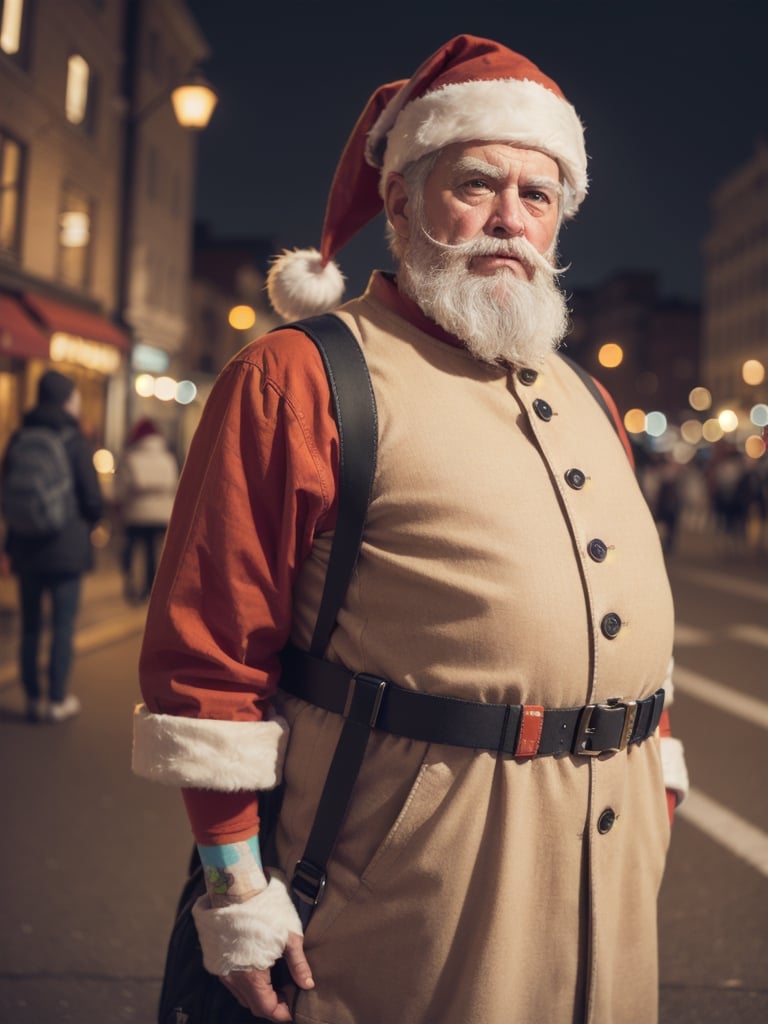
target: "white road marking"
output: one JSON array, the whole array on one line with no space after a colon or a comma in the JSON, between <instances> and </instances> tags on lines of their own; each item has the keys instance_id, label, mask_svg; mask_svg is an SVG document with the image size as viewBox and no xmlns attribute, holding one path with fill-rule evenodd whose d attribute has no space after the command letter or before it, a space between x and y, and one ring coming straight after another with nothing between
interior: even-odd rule
<instances>
[{"instance_id":1,"label":"white road marking","mask_svg":"<svg viewBox=\"0 0 768 1024\"><path fill-rule=\"evenodd\" d=\"M699 569L679 568L670 569L670 575L673 579L678 578L701 584L725 592L768 603L768 584L763 584L726 575L725 573Z\"/></svg>"},{"instance_id":2,"label":"white road marking","mask_svg":"<svg viewBox=\"0 0 768 1024\"><path fill-rule=\"evenodd\" d=\"M676 814L692 824L729 852L745 861L763 875L768 877L768 835L698 790L692 788L684 802L677 809Z\"/></svg>"},{"instance_id":3,"label":"white road marking","mask_svg":"<svg viewBox=\"0 0 768 1024\"><path fill-rule=\"evenodd\" d=\"M728 713L742 718L751 724L768 729L768 703L756 699L739 693L735 690L682 667L676 661L672 676L675 689L718 708Z\"/></svg>"},{"instance_id":4,"label":"white road marking","mask_svg":"<svg viewBox=\"0 0 768 1024\"><path fill-rule=\"evenodd\" d=\"M768 628L761 627L751 624L737 624L730 627L727 631L727 635L741 641L768 648Z\"/></svg>"},{"instance_id":5,"label":"white road marking","mask_svg":"<svg viewBox=\"0 0 768 1024\"><path fill-rule=\"evenodd\" d=\"M688 625L676 620L674 630L674 639L675 647L682 646L704 646L712 643L713 639L712 631Z\"/></svg>"}]
</instances>

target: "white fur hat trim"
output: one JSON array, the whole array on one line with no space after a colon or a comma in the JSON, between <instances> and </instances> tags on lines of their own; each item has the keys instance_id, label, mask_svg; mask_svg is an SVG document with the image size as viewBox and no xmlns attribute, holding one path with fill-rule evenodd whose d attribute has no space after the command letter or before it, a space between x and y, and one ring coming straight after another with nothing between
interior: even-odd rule
<instances>
[{"instance_id":1,"label":"white fur hat trim","mask_svg":"<svg viewBox=\"0 0 768 1024\"><path fill-rule=\"evenodd\" d=\"M407 103L397 116L391 129L387 121L388 109L384 111L368 136L367 155L373 166L381 166L380 144L387 135L380 184L382 197L389 173L402 170L405 165L449 144L474 140L512 143L544 152L558 162L566 184L563 211L567 219L575 214L587 191L587 162L582 124L572 105L539 83L526 79L499 79L448 84Z\"/></svg>"},{"instance_id":2,"label":"white fur hat trim","mask_svg":"<svg viewBox=\"0 0 768 1024\"><path fill-rule=\"evenodd\" d=\"M678 805L685 799L689 790L689 780L682 741L673 737L660 737L660 743L662 770L665 787L676 792Z\"/></svg>"},{"instance_id":3,"label":"white fur hat trim","mask_svg":"<svg viewBox=\"0 0 768 1024\"><path fill-rule=\"evenodd\" d=\"M325 312L339 304L344 292L344 278L336 263L330 261L323 267L321 252L313 248L286 250L273 261L267 276L267 291L272 306L286 319L297 319Z\"/></svg>"},{"instance_id":4,"label":"white fur hat trim","mask_svg":"<svg viewBox=\"0 0 768 1024\"><path fill-rule=\"evenodd\" d=\"M273 789L281 779L283 763L289 730L287 723L280 715L258 722L239 722L192 718L173 715L150 713L145 705L137 705L134 716L132 768L137 775L166 784L227 792Z\"/></svg>"},{"instance_id":5,"label":"white fur hat trim","mask_svg":"<svg viewBox=\"0 0 768 1024\"><path fill-rule=\"evenodd\" d=\"M270 882L264 891L242 903L219 908L211 908L207 894L197 900L192 910L203 954L203 962L206 970L215 975L224 975L237 970L257 969L261 970L269 968L283 955L289 932L303 934L301 923L287 890L283 876L278 872L271 872Z\"/></svg>"}]
</instances>

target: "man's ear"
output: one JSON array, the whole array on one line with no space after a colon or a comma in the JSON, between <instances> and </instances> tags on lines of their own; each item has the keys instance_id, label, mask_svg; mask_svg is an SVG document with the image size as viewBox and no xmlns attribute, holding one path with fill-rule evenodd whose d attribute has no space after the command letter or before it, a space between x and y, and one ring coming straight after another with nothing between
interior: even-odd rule
<instances>
[{"instance_id":1,"label":"man's ear","mask_svg":"<svg viewBox=\"0 0 768 1024\"><path fill-rule=\"evenodd\" d=\"M401 237L408 237L409 233L408 199L408 189L402 174L395 172L391 172L388 177L385 188L384 201L385 212L388 220L396 234Z\"/></svg>"}]
</instances>

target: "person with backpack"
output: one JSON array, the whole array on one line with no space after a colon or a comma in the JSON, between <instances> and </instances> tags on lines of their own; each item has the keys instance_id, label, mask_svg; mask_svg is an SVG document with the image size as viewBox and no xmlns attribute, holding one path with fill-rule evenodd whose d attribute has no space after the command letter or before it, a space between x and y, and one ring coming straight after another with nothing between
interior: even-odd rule
<instances>
[{"instance_id":1,"label":"person with backpack","mask_svg":"<svg viewBox=\"0 0 768 1024\"><path fill-rule=\"evenodd\" d=\"M6 530L5 549L11 572L17 577L20 603L20 674L26 700L26 718L33 722L61 722L79 713L80 700L68 691L75 628L83 574L93 568L94 560L91 531L103 514L103 499L90 444L78 425L82 398L74 380L51 369L43 374L38 383L36 406L25 415L21 426L10 438L0 469L3 516ZM41 688L39 664L46 594L50 600L51 640L47 669L47 694Z\"/></svg>"},{"instance_id":2,"label":"person with backpack","mask_svg":"<svg viewBox=\"0 0 768 1024\"><path fill-rule=\"evenodd\" d=\"M140 776L180 787L207 884L192 908L204 966L230 998L229 1010L195 1016L184 1002L172 1002L161 1020L451 1024L654 1024L658 1016L657 904L675 807L688 788L682 744L668 733L675 614L659 534L634 472L627 438L612 402L610 419L576 369L556 352L569 324L556 253L559 230L586 197L587 172L582 123L557 84L527 58L494 41L461 34L440 47L410 77L376 89L352 131L334 176L318 250L287 250L269 270L268 295L287 323L246 345L218 375L187 455L149 607L138 668L142 702L134 716L133 768ZM308 325L328 311L353 334L371 377L351 397L376 409L375 443L353 458L333 411L344 380L332 386ZM340 481L369 467L376 456L357 561L326 642L313 651L327 568L352 531ZM366 292L342 304L343 278L333 257L382 210L396 271L373 271ZM275 828L268 831L260 792L278 790L282 800Z\"/></svg>"}]
</instances>

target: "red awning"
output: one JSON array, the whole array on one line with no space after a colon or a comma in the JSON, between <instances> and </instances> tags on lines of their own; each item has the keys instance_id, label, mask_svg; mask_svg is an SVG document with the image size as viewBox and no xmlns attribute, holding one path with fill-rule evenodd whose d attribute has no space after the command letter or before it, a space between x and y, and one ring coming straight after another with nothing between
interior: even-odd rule
<instances>
[{"instance_id":1,"label":"red awning","mask_svg":"<svg viewBox=\"0 0 768 1024\"><path fill-rule=\"evenodd\" d=\"M24 294L24 301L44 322L51 332L60 331L80 337L86 340L106 343L126 352L130 350L130 340L127 333L106 317L29 292Z\"/></svg>"},{"instance_id":2,"label":"red awning","mask_svg":"<svg viewBox=\"0 0 768 1024\"><path fill-rule=\"evenodd\" d=\"M0 354L18 358L38 358L47 359L49 355L49 338L47 332L33 319L20 301L12 295L0 292Z\"/></svg>"}]
</instances>

